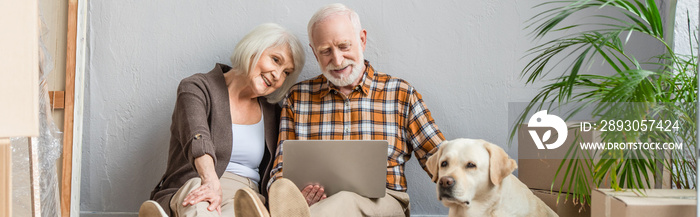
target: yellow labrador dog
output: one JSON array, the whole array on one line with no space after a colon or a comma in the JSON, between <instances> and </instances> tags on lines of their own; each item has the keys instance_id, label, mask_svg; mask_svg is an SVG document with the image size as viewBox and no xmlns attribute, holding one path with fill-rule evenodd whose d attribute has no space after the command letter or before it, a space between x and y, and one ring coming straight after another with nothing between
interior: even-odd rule
<instances>
[{"instance_id":1,"label":"yellow labrador dog","mask_svg":"<svg viewBox=\"0 0 700 217\"><path fill-rule=\"evenodd\" d=\"M509 158L505 151L498 146L483 140L463 139L455 139L442 144L439 150L427 160L427 166L434 182L437 182L437 190L438 198L449 209L449 217L466 216L509 216L520 217L531 216L535 217L550 216L557 216L557 214L531 192L526 185L511 174L517 167L515 160Z\"/></svg>"}]
</instances>

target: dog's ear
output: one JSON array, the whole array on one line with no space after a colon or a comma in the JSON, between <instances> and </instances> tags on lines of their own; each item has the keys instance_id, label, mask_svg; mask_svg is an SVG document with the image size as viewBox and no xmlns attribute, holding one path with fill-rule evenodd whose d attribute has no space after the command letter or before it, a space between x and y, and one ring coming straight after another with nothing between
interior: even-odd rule
<instances>
[{"instance_id":1,"label":"dog's ear","mask_svg":"<svg viewBox=\"0 0 700 217\"><path fill-rule=\"evenodd\" d=\"M443 148L446 143L447 142L443 142L434 152L427 160L426 165L427 169L431 176L433 182L437 182L437 181L439 177L438 170L439 172L439 161L441 156L442 150L442 146Z\"/></svg>"},{"instance_id":2,"label":"dog's ear","mask_svg":"<svg viewBox=\"0 0 700 217\"><path fill-rule=\"evenodd\" d=\"M484 141L484 145L485 149L489 152L490 158L490 167L489 171L490 175L490 180L494 185L499 186L504 178L511 174L517 167L517 163L513 159L509 159L507 153L500 147L494 144Z\"/></svg>"}]
</instances>

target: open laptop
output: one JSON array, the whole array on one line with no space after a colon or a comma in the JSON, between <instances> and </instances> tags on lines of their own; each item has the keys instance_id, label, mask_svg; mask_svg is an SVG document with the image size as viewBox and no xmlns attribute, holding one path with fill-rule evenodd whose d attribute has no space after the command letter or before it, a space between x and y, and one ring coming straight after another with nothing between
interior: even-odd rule
<instances>
[{"instance_id":1,"label":"open laptop","mask_svg":"<svg viewBox=\"0 0 700 217\"><path fill-rule=\"evenodd\" d=\"M326 195L330 196L340 191L350 191L369 198L384 198L386 186L388 142L384 140L287 140L283 142L283 165L284 177L295 183L301 190L309 184L320 184L324 189Z\"/></svg>"}]
</instances>

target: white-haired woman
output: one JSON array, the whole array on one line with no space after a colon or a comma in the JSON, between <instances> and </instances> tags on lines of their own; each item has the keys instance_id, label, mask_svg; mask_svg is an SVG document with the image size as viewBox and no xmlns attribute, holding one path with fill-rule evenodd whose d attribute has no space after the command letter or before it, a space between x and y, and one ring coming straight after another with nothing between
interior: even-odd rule
<instances>
[{"instance_id":1,"label":"white-haired woman","mask_svg":"<svg viewBox=\"0 0 700 217\"><path fill-rule=\"evenodd\" d=\"M165 173L152 192L149 200L143 203L139 212L139 216L220 216L233 216L233 198L237 190L245 188L252 189L263 201L266 189L261 183L267 183L276 146L278 133L280 108L276 103L281 100L296 80L304 65L305 55L300 42L292 33L276 24L267 23L257 26L238 43L231 57L232 67L219 63L209 72L196 74L182 80L178 87L176 103L172 118L170 144L167 167Z\"/></svg>"}]
</instances>

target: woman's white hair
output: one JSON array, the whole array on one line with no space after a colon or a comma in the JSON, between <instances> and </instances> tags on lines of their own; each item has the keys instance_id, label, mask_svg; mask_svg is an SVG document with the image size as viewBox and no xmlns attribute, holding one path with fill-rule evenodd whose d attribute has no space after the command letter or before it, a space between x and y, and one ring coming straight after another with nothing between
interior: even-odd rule
<instances>
[{"instance_id":1,"label":"woman's white hair","mask_svg":"<svg viewBox=\"0 0 700 217\"><path fill-rule=\"evenodd\" d=\"M330 16L335 15L344 15L348 16L353 26L358 38L360 37L360 33L362 29L360 20L359 16L355 11L340 3L335 3L333 4L327 5L319 9L312 17L309 22L307 26L308 36L310 44L313 46L313 38L312 31L314 27L318 22L322 21Z\"/></svg>"},{"instance_id":2,"label":"woman's white hair","mask_svg":"<svg viewBox=\"0 0 700 217\"><path fill-rule=\"evenodd\" d=\"M290 50L294 65L294 71L287 76L281 87L270 94L265 96L268 102L272 103L276 103L283 99L292 85L296 83L298 76L301 72L305 62L305 54L302 45L296 36L286 29L274 23L264 23L256 27L241 39L236 46L230 58L234 70L244 75L248 75L252 66L257 63L265 49L282 45L288 46Z\"/></svg>"}]
</instances>

